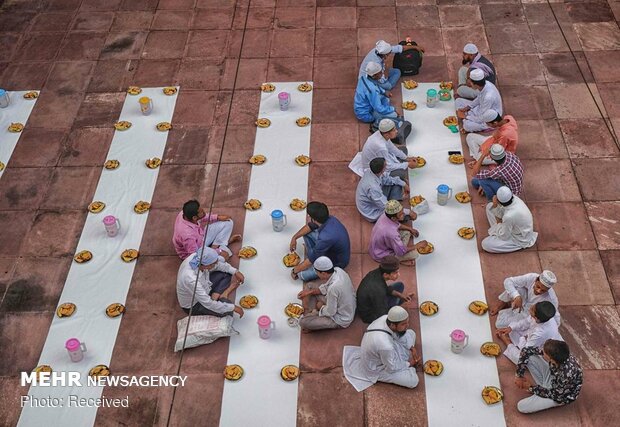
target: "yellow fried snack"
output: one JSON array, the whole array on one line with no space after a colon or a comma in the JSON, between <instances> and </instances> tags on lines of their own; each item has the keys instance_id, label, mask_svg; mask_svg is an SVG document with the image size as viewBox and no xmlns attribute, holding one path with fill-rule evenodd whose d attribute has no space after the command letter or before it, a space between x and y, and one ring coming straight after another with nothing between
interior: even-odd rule
<instances>
[{"instance_id":1,"label":"yellow fried snack","mask_svg":"<svg viewBox=\"0 0 620 427\"><path fill-rule=\"evenodd\" d=\"M12 123L7 127L8 131L13 133L17 133L21 132L24 128L24 125L20 123Z\"/></svg>"},{"instance_id":2,"label":"yellow fried snack","mask_svg":"<svg viewBox=\"0 0 620 427\"><path fill-rule=\"evenodd\" d=\"M496 357L500 355L501 353L501 349L500 345L494 342L485 342L480 348L480 352L484 355L490 357Z\"/></svg>"},{"instance_id":3,"label":"yellow fried snack","mask_svg":"<svg viewBox=\"0 0 620 427\"><path fill-rule=\"evenodd\" d=\"M467 203L471 201L471 195L467 192L459 192L455 194L455 199L460 203Z\"/></svg>"},{"instance_id":4,"label":"yellow fried snack","mask_svg":"<svg viewBox=\"0 0 620 427\"><path fill-rule=\"evenodd\" d=\"M92 213L99 213L105 208L106 204L100 201L92 201L88 206L88 210Z\"/></svg>"},{"instance_id":5,"label":"yellow fried snack","mask_svg":"<svg viewBox=\"0 0 620 427\"><path fill-rule=\"evenodd\" d=\"M38 92L34 91L28 91L30 92L26 92L23 96L24 99L26 99L30 100L38 98L39 95Z\"/></svg>"},{"instance_id":6,"label":"yellow fried snack","mask_svg":"<svg viewBox=\"0 0 620 427\"><path fill-rule=\"evenodd\" d=\"M93 256L91 252L87 250L83 250L79 252L74 256L74 258L75 262L80 263L85 263L89 261L93 258Z\"/></svg>"},{"instance_id":7,"label":"yellow fried snack","mask_svg":"<svg viewBox=\"0 0 620 427\"><path fill-rule=\"evenodd\" d=\"M119 121L114 124L114 128L119 131L124 131L128 129L132 126L132 123L128 121Z\"/></svg>"},{"instance_id":8,"label":"yellow fried snack","mask_svg":"<svg viewBox=\"0 0 620 427\"><path fill-rule=\"evenodd\" d=\"M257 306L257 305L259 301L257 297L253 295L246 295L242 297L241 297L239 301L239 304L242 308L247 309L251 309Z\"/></svg>"},{"instance_id":9,"label":"yellow fried snack","mask_svg":"<svg viewBox=\"0 0 620 427\"><path fill-rule=\"evenodd\" d=\"M450 163L457 164L463 164L464 162L464 156L460 154L451 154L449 157L449 159Z\"/></svg>"},{"instance_id":10,"label":"yellow fried snack","mask_svg":"<svg viewBox=\"0 0 620 427\"><path fill-rule=\"evenodd\" d=\"M104 164L104 168L108 170L112 170L116 169L120 166L120 162L118 160L112 159L111 160L107 160Z\"/></svg>"},{"instance_id":11,"label":"yellow fried snack","mask_svg":"<svg viewBox=\"0 0 620 427\"><path fill-rule=\"evenodd\" d=\"M295 163L300 166L305 166L311 163L311 158L308 156L304 155L300 155L295 158Z\"/></svg>"},{"instance_id":12,"label":"yellow fried snack","mask_svg":"<svg viewBox=\"0 0 620 427\"><path fill-rule=\"evenodd\" d=\"M76 309L76 305L73 303L64 303L60 305L59 305L56 311L56 315L60 318L65 317L69 317L74 313Z\"/></svg>"},{"instance_id":13,"label":"yellow fried snack","mask_svg":"<svg viewBox=\"0 0 620 427\"><path fill-rule=\"evenodd\" d=\"M114 303L109 305L106 309L106 315L109 317L114 318L119 316L125 312L125 306L122 304L118 303Z\"/></svg>"},{"instance_id":14,"label":"yellow fried snack","mask_svg":"<svg viewBox=\"0 0 620 427\"><path fill-rule=\"evenodd\" d=\"M413 207L421 203L426 199L420 195L415 195L417 196L413 196L410 200L410 205Z\"/></svg>"},{"instance_id":15,"label":"yellow fried snack","mask_svg":"<svg viewBox=\"0 0 620 427\"><path fill-rule=\"evenodd\" d=\"M250 164L257 165L261 165L265 163L267 159L266 156L265 156L261 154L258 154L251 157L250 156L249 162Z\"/></svg>"},{"instance_id":16,"label":"yellow fried snack","mask_svg":"<svg viewBox=\"0 0 620 427\"><path fill-rule=\"evenodd\" d=\"M161 165L162 161L161 159L157 157L152 157L154 158L150 158L145 161L145 165L150 169L155 169L159 167Z\"/></svg>"},{"instance_id":17,"label":"yellow fried snack","mask_svg":"<svg viewBox=\"0 0 620 427\"><path fill-rule=\"evenodd\" d=\"M424 363L423 367L424 371L427 375L434 376L439 376L443 371L443 365L440 361L434 360L428 360L428 361Z\"/></svg>"},{"instance_id":18,"label":"yellow fried snack","mask_svg":"<svg viewBox=\"0 0 620 427\"><path fill-rule=\"evenodd\" d=\"M304 92L310 92L312 89L312 85L307 82L301 84L297 87L299 91Z\"/></svg>"},{"instance_id":19,"label":"yellow fried snack","mask_svg":"<svg viewBox=\"0 0 620 427\"><path fill-rule=\"evenodd\" d=\"M276 86L270 83L263 83L260 88L262 92L266 92L267 93L272 92L275 90Z\"/></svg>"},{"instance_id":20,"label":"yellow fried snack","mask_svg":"<svg viewBox=\"0 0 620 427\"><path fill-rule=\"evenodd\" d=\"M458 235L462 238L467 240L472 239L475 235L475 229L471 227L463 227L458 230Z\"/></svg>"},{"instance_id":21,"label":"yellow fried snack","mask_svg":"<svg viewBox=\"0 0 620 427\"><path fill-rule=\"evenodd\" d=\"M414 110L417 108L417 104L415 102L411 101L406 101L402 103L402 108L406 110Z\"/></svg>"},{"instance_id":22,"label":"yellow fried snack","mask_svg":"<svg viewBox=\"0 0 620 427\"><path fill-rule=\"evenodd\" d=\"M136 86L129 86L127 90L127 93L130 95L137 95L141 93L142 91L142 89L140 87Z\"/></svg>"},{"instance_id":23,"label":"yellow fried snack","mask_svg":"<svg viewBox=\"0 0 620 427\"><path fill-rule=\"evenodd\" d=\"M232 381L236 381L238 380L243 376L244 372L243 368L240 366L235 364L233 365L227 365L224 370L224 375L225 379Z\"/></svg>"},{"instance_id":24,"label":"yellow fried snack","mask_svg":"<svg viewBox=\"0 0 620 427\"><path fill-rule=\"evenodd\" d=\"M121 258L124 262L128 263L133 261L139 257L139 251L135 249L127 249L122 252L121 257Z\"/></svg>"},{"instance_id":25,"label":"yellow fried snack","mask_svg":"<svg viewBox=\"0 0 620 427\"><path fill-rule=\"evenodd\" d=\"M246 209L252 211L257 210L261 208L262 204L258 199L250 199L244 203L245 210Z\"/></svg>"},{"instance_id":26,"label":"yellow fried snack","mask_svg":"<svg viewBox=\"0 0 620 427\"><path fill-rule=\"evenodd\" d=\"M241 248L238 254L239 258L246 259L252 258L257 255L257 251L254 247L248 246L246 246Z\"/></svg>"},{"instance_id":27,"label":"yellow fried snack","mask_svg":"<svg viewBox=\"0 0 620 427\"><path fill-rule=\"evenodd\" d=\"M440 89L452 90L453 88L453 82L451 81L441 81L439 85Z\"/></svg>"},{"instance_id":28,"label":"yellow fried snack","mask_svg":"<svg viewBox=\"0 0 620 427\"><path fill-rule=\"evenodd\" d=\"M477 315L483 315L487 312L488 308L487 304L481 301L474 301L470 303L468 307L470 311L471 312Z\"/></svg>"},{"instance_id":29,"label":"yellow fried snack","mask_svg":"<svg viewBox=\"0 0 620 427\"><path fill-rule=\"evenodd\" d=\"M497 403L503 400L503 393L498 387L492 386L486 386L482 391L482 397L485 402L489 405Z\"/></svg>"},{"instance_id":30,"label":"yellow fried snack","mask_svg":"<svg viewBox=\"0 0 620 427\"><path fill-rule=\"evenodd\" d=\"M304 307L297 303L290 303L284 308L284 313L289 317L299 318L304 312Z\"/></svg>"},{"instance_id":31,"label":"yellow fried snack","mask_svg":"<svg viewBox=\"0 0 620 427\"><path fill-rule=\"evenodd\" d=\"M302 117L296 120L296 124L300 127L304 127L311 123L311 119L308 117Z\"/></svg>"},{"instance_id":32,"label":"yellow fried snack","mask_svg":"<svg viewBox=\"0 0 620 427\"><path fill-rule=\"evenodd\" d=\"M298 367L293 365L286 365L281 369L280 374L281 378L286 381L293 381L299 377L300 372Z\"/></svg>"},{"instance_id":33,"label":"yellow fried snack","mask_svg":"<svg viewBox=\"0 0 620 427\"><path fill-rule=\"evenodd\" d=\"M175 87L164 87L162 90L165 95L170 96L171 96L177 93L178 89Z\"/></svg>"},{"instance_id":34,"label":"yellow fried snack","mask_svg":"<svg viewBox=\"0 0 620 427\"><path fill-rule=\"evenodd\" d=\"M269 119L265 118L258 118L255 123L257 127L262 128L266 128L270 126L271 122Z\"/></svg>"},{"instance_id":35,"label":"yellow fried snack","mask_svg":"<svg viewBox=\"0 0 620 427\"><path fill-rule=\"evenodd\" d=\"M458 125L458 118L455 116L447 116L443 121L444 126L454 126Z\"/></svg>"},{"instance_id":36,"label":"yellow fried snack","mask_svg":"<svg viewBox=\"0 0 620 427\"><path fill-rule=\"evenodd\" d=\"M421 313L422 314L426 316L431 316L435 314L439 311L439 308L437 304L431 301L426 301L422 303L421 302L419 309Z\"/></svg>"},{"instance_id":37,"label":"yellow fried snack","mask_svg":"<svg viewBox=\"0 0 620 427\"><path fill-rule=\"evenodd\" d=\"M409 90L414 89L418 87L418 83L416 81L412 80L404 80L403 83L404 87Z\"/></svg>"},{"instance_id":38,"label":"yellow fried snack","mask_svg":"<svg viewBox=\"0 0 620 427\"><path fill-rule=\"evenodd\" d=\"M156 125L157 130L164 132L172 129L172 124L168 122L161 122Z\"/></svg>"},{"instance_id":39,"label":"yellow fried snack","mask_svg":"<svg viewBox=\"0 0 620 427\"><path fill-rule=\"evenodd\" d=\"M0 171L3 171L5 169L6 165L2 162L0 160Z\"/></svg>"},{"instance_id":40,"label":"yellow fried snack","mask_svg":"<svg viewBox=\"0 0 620 427\"><path fill-rule=\"evenodd\" d=\"M286 267L292 267L296 266L300 263L300 259L299 255L295 252L293 252L288 254L283 257L283 262Z\"/></svg>"},{"instance_id":41,"label":"yellow fried snack","mask_svg":"<svg viewBox=\"0 0 620 427\"><path fill-rule=\"evenodd\" d=\"M39 379L40 373L45 372L51 372L53 371L50 365L38 365L34 370L37 379Z\"/></svg>"},{"instance_id":42,"label":"yellow fried snack","mask_svg":"<svg viewBox=\"0 0 620 427\"><path fill-rule=\"evenodd\" d=\"M419 254L423 254L423 255L432 253L434 251L434 247L431 243L427 243L427 246L426 246L422 248L418 248L417 250Z\"/></svg>"},{"instance_id":43,"label":"yellow fried snack","mask_svg":"<svg viewBox=\"0 0 620 427\"><path fill-rule=\"evenodd\" d=\"M292 210L296 211L300 211L306 208L306 201L302 200L303 199L293 198L289 205Z\"/></svg>"},{"instance_id":44,"label":"yellow fried snack","mask_svg":"<svg viewBox=\"0 0 620 427\"><path fill-rule=\"evenodd\" d=\"M423 157L416 157L417 163L417 168L420 168L426 165L427 162L426 161Z\"/></svg>"},{"instance_id":45,"label":"yellow fried snack","mask_svg":"<svg viewBox=\"0 0 620 427\"><path fill-rule=\"evenodd\" d=\"M92 368L89 372L89 376L94 377L102 377L109 376L110 374L110 370L108 366L101 364Z\"/></svg>"},{"instance_id":46,"label":"yellow fried snack","mask_svg":"<svg viewBox=\"0 0 620 427\"><path fill-rule=\"evenodd\" d=\"M150 209L151 205L149 202L143 201L138 201L134 206L134 212L138 214L142 214L146 212Z\"/></svg>"}]
</instances>

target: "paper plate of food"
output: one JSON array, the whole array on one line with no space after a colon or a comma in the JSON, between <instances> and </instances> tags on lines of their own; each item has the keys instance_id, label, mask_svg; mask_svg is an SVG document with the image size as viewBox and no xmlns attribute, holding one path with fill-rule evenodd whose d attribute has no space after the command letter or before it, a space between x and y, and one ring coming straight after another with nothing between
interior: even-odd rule
<instances>
[{"instance_id":1,"label":"paper plate of food","mask_svg":"<svg viewBox=\"0 0 620 427\"><path fill-rule=\"evenodd\" d=\"M128 263L133 261L139 257L139 251L135 249L127 249L122 252L121 257L121 258L124 262Z\"/></svg>"},{"instance_id":2,"label":"paper plate of food","mask_svg":"<svg viewBox=\"0 0 620 427\"><path fill-rule=\"evenodd\" d=\"M301 84L297 87L299 91L304 92L309 92L313 89L312 85L307 82Z\"/></svg>"},{"instance_id":3,"label":"paper plate of food","mask_svg":"<svg viewBox=\"0 0 620 427\"><path fill-rule=\"evenodd\" d=\"M77 263L85 263L89 261L93 258L93 254L89 251L87 250L83 250L79 252L74 256L74 261Z\"/></svg>"},{"instance_id":4,"label":"paper plate of food","mask_svg":"<svg viewBox=\"0 0 620 427\"><path fill-rule=\"evenodd\" d=\"M286 267L292 267L297 266L300 262L301 260L299 256L296 252L291 252L283 257L283 262Z\"/></svg>"},{"instance_id":5,"label":"paper plate of food","mask_svg":"<svg viewBox=\"0 0 620 427\"><path fill-rule=\"evenodd\" d=\"M76 309L76 305L73 303L63 303L58 306L58 307L56 311L56 315L60 318L67 317L69 317L74 314L74 313Z\"/></svg>"},{"instance_id":6,"label":"paper plate of food","mask_svg":"<svg viewBox=\"0 0 620 427\"><path fill-rule=\"evenodd\" d=\"M429 360L423 364L423 369L425 373L426 374L430 376L440 376L443 371L443 365L440 361L436 360Z\"/></svg>"},{"instance_id":7,"label":"paper plate of food","mask_svg":"<svg viewBox=\"0 0 620 427\"><path fill-rule=\"evenodd\" d=\"M427 162L426 161L423 157L416 157L417 163L417 168L420 168L425 166Z\"/></svg>"},{"instance_id":8,"label":"paper plate of food","mask_svg":"<svg viewBox=\"0 0 620 427\"><path fill-rule=\"evenodd\" d=\"M145 163L146 167L150 169L155 169L159 167L161 165L162 161L161 159L157 157L153 157L146 160Z\"/></svg>"},{"instance_id":9,"label":"paper plate of food","mask_svg":"<svg viewBox=\"0 0 620 427\"><path fill-rule=\"evenodd\" d=\"M483 399L486 404L490 405L498 403L503 400L503 393L498 387L492 386L487 386L483 388L481 395Z\"/></svg>"},{"instance_id":10,"label":"paper plate of food","mask_svg":"<svg viewBox=\"0 0 620 427\"><path fill-rule=\"evenodd\" d=\"M0 161L0 171L4 170L6 166L3 162Z\"/></svg>"},{"instance_id":11,"label":"paper plate of food","mask_svg":"<svg viewBox=\"0 0 620 427\"><path fill-rule=\"evenodd\" d=\"M418 83L416 81L412 80L404 80L406 81L403 81L404 88L409 90L414 89L418 87Z\"/></svg>"},{"instance_id":12,"label":"paper plate of food","mask_svg":"<svg viewBox=\"0 0 620 427\"><path fill-rule=\"evenodd\" d=\"M127 90L127 93L130 95L139 95L142 91L142 89L140 87L136 86L129 86Z\"/></svg>"},{"instance_id":13,"label":"paper plate of food","mask_svg":"<svg viewBox=\"0 0 620 427\"><path fill-rule=\"evenodd\" d=\"M150 209L151 205L149 202L143 201L138 201L134 206L134 212L138 214L142 214L146 212Z\"/></svg>"},{"instance_id":14,"label":"paper plate of food","mask_svg":"<svg viewBox=\"0 0 620 427\"><path fill-rule=\"evenodd\" d=\"M484 302L476 300L476 301L471 302L468 307L470 312L477 315L484 315L488 310L488 305Z\"/></svg>"},{"instance_id":15,"label":"paper plate of food","mask_svg":"<svg viewBox=\"0 0 620 427\"><path fill-rule=\"evenodd\" d=\"M299 318L304 313L304 309L303 306L297 303L290 303L284 308L284 313L289 317Z\"/></svg>"},{"instance_id":16,"label":"paper plate of food","mask_svg":"<svg viewBox=\"0 0 620 427\"><path fill-rule=\"evenodd\" d=\"M11 123L7 128L9 132L13 133L17 133L21 132L24 128L24 125L20 123Z\"/></svg>"},{"instance_id":17,"label":"paper plate of food","mask_svg":"<svg viewBox=\"0 0 620 427\"><path fill-rule=\"evenodd\" d=\"M268 93L272 92L277 88L271 83L263 83L260 87L261 91L264 92Z\"/></svg>"},{"instance_id":18,"label":"paper plate of food","mask_svg":"<svg viewBox=\"0 0 620 427\"><path fill-rule=\"evenodd\" d=\"M311 119L308 117L300 117L302 118L298 118L296 121L297 126L302 127L304 127L310 124L311 123Z\"/></svg>"},{"instance_id":19,"label":"paper plate of food","mask_svg":"<svg viewBox=\"0 0 620 427\"><path fill-rule=\"evenodd\" d=\"M461 227L457 232L458 234L461 238L469 240L474 238L475 234L475 229L472 227Z\"/></svg>"},{"instance_id":20,"label":"paper plate of food","mask_svg":"<svg viewBox=\"0 0 620 427\"><path fill-rule=\"evenodd\" d=\"M406 101L402 103L402 108L405 110L410 110L408 111L414 110L417 108L417 104L415 102L411 101Z\"/></svg>"},{"instance_id":21,"label":"paper plate of food","mask_svg":"<svg viewBox=\"0 0 620 427\"><path fill-rule=\"evenodd\" d=\"M43 372L51 373L53 371L51 366L46 364L44 364L36 367L34 370L37 379L39 378L39 374Z\"/></svg>"},{"instance_id":22,"label":"paper plate of food","mask_svg":"<svg viewBox=\"0 0 620 427\"><path fill-rule=\"evenodd\" d=\"M97 365L90 370L89 372L89 376L94 377L102 377L109 376L110 374L110 370L108 366L102 364L98 365Z\"/></svg>"},{"instance_id":23,"label":"paper plate of food","mask_svg":"<svg viewBox=\"0 0 620 427\"><path fill-rule=\"evenodd\" d=\"M289 205L292 210L297 211L301 211L305 209L307 204L305 200L295 198L293 199L292 199Z\"/></svg>"},{"instance_id":24,"label":"paper plate of food","mask_svg":"<svg viewBox=\"0 0 620 427\"><path fill-rule=\"evenodd\" d=\"M39 94L37 91L28 91L30 92L26 92L23 96L24 99L31 100L38 98Z\"/></svg>"},{"instance_id":25,"label":"paper plate of food","mask_svg":"<svg viewBox=\"0 0 620 427\"><path fill-rule=\"evenodd\" d=\"M249 159L249 163L253 165L261 165L265 163L267 159L266 156L265 156L261 154L256 154L258 155L254 155Z\"/></svg>"},{"instance_id":26,"label":"paper plate of food","mask_svg":"<svg viewBox=\"0 0 620 427\"><path fill-rule=\"evenodd\" d=\"M177 93L178 90L177 87L164 87L162 90L165 95L170 96L171 96Z\"/></svg>"},{"instance_id":27,"label":"paper plate of food","mask_svg":"<svg viewBox=\"0 0 620 427\"><path fill-rule=\"evenodd\" d=\"M497 357L502 353L500 345L494 342L485 342L480 348L480 353L488 357Z\"/></svg>"},{"instance_id":28,"label":"paper plate of food","mask_svg":"<svg viewBox=\"0 0 620 427\"><path fill-rule=\"evenodd\" d=\"M286 365L281 369L280 374L280 375L283 380L288 382L293 381L299 377L300 371L298 367L294 365Z\"/></svg>"},{"instance_id":29,"label":"paper plate of food","mask_svg":"<svg viewBox=\"0 0 620 427\"><path fill-rule=\"evenodd\" d=\"M423 255L432 253L434 250L434 246L429 242L426 243L428 244L424 247L419 248L417 249L418 253Z\"/></svg>"},{"instance_id":30,"label":"paper plate of food","mask_svg":"<svg viewBox=\"0 0 620 427\"><path fill-rule=\"evenodd\" d=\"M172 129L172 124L168 122L161 122L156 125L156 129L159 131L163 132L168 131Z\"/></svg>"},{"instance_id":31,"label":"paper plate of food","mask_svg":"<svg viewBox=\"0 0 620 427\"><path fill-rule=\"evenodd\" d=\"M441 81L439 85L440 89L451 90L453 89L453 82L451 81Z\"/></svg>"},{"instance_id":32,"label":"paper plate of food","mask_svg":"<svg viewBox=\"0 0 620 427\"><path fill-rule=\"evenodd\" d=\"M240 306L245 309L251 309L257 306L257 305L259 301L257 297L253 295L245 295L240 298L239 303Z\"/></svg>"},{"instance_id":33,"label":"paper plate of food","mask_svg":"<svg viewBox=\"0 0 620 427\"><path fill-rule=\"evenodd\" d=\"M224 378L230 381L237 381L241 379L244 374L244 370L240 365L235 364L231 365L227 365L224 370Z\"/></svg>"},{"instance_id":34,"label":"paper plate of food","mask_svg":"<svg viewBox=\"0 0 620 427\"><path fill-rule=\"evenodd\" d=\"M109 159L111 160L107 160L104 164L104 168L107 170L113 170L117 169L120 165L120 161L115 159Z\"/></svg>"},{"instance_id":35,"label":"paper plate of food","mask_svg":"<svg viewBox=\"0 0 620 427\"><path fill-rule=\"evenodd\" d=\"M132 127L132 123L128 121L119 121L114 124L114 128L119 131L124 131Z\"/></svg>"},{"instance_id":36,"label":"paper plate of food","mask_svg":"<svg viewBox=\"0 0 620 427\"><path fill-rule=\"evenodd\" d=\"M444 89L443 89L439 91L439 97L440 101L448 101L452 99L452 97L449 91Z\"/></svg>"},{"instance_id":37,"label":"paper plate of food","mask_svg":"<svg viewBox=\"0 0 620 427\"><path fill-rule=\"evenodd\" d=\"M271 122L269 119L265 118L260 118L255 121L256 126L260 128L266 128L270 126Z\"/></svg>"},{"instance_id":38,"label":"paper plate of food","mask_svg":"<svg viewBox=\"0 0 620 427\"><path fill-rule=\"evenodd\" d=\"M103 202L99 201L92 201L88 206L88 211L95 214L101 212L106 206L107 205Z\"/></svg>"},{"instance_id":39,"label":"paper plate of food","mask_svg":"<svg viewBox=\"0 0 620 427\"><path fill-rule=\"evenodd\" d=\"M257 254L257 250L253 247L249 246L245 246L240 249L238 254L239 258L245 259L249 259L255 257Z\"/></svg>"},{"instance_id":40,"label":"paper plate of food","mask_svg":"<svg viewBox=\"0 0 620 427\"><path fill-rule=\"evenodd\" d=\"M469 203L471 200L471 195L467 192L459 192L455 194L455 199L460 203Z\"/></svg>"},{"instance_id":41,"label":"paper plate of food","mask_svg":"<svg viewBox=\"0 0 620 427\"><path fill-rule=\"evenodd\" d=\"M253 211L257 210L261 208L262 204L258 199L250 199L244 203L244 208L247 210Z\"/></svg>"},{"instance_id":42,"label":"paper plate of food","mask_svg":"<svg viewBox=\"0 0 620 427\"><path fill-rule=\"evenodd\" d=\"M421 303L419 307L419 311L425 316L432 316L436 314L439 310L439 309L438 305L434 302L430 301L425 301Z\"/></svg>"},{"instance_id":43,"label":"paper plate of food","mask_svg":"<svg viewBox=\"0 0 620 427\"><path fill-rule=\"evenodd\" d=\"M445 118L444 118L443 122L444 126L448 127L451 126L457 126L458 124L458 118L455 116L449 116Z\"/></svg>"},{"instance_id":44,"label":"paper plate of food","mask_svg":"<svg viewBox=\"0 0 620 427\"><path fill-rule=\"evenodd\" d=\"M453 154L449 155L449 162L453 164L463 164L464 162L464 156L460 154Z\"/></svg>"},{"instance_id":45,"label":"paper plate of food","mask_svg":"<svg viewBox=\"0 0 620 427\"><path fill-rule=\"evenodd\" d=\"M299 156L295 157L295 163L300 166L306 166L312 162L310 161L312 161L310 157L306 155L297 155Z\"/></svg>"},{"instance_id":46,"label":"paper plate of food","mask_svg":"<svg viewBox=\"0 0 620 427\"><path fill-rule=\"evenodd\" d=\"M413 207L417 206L418 205L424 201L425 199L424 197L420 195L416 195L416 196L411 197L410 201L410 205Z\"/></svg>"},{"instance_id":47,"label":"paper plate of food","mask_svg":"<svg viewBox=\"0 0 620 427\"><path fill-rule=\"evenodd\" d=\"M119 316L125 312L125 307L123 304L119 303L111 303L106 309L106 315L111 318L114 318Z\"/></svg>"}]
</instances>

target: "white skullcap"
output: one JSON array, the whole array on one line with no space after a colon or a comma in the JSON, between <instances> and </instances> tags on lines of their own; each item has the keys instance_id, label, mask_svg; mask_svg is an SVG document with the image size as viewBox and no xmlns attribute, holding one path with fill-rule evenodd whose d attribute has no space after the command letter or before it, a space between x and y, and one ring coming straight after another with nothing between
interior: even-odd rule
<instances>
[{"instance_id":1,"label":"white skullcap","mask_svg":"<svg viewBox=\"0 0 620 427\"><path fill-rule=\"evenodd\" d=\"M376 44L376 48L375 48L378 54L385 55L391 53L392 48L390 44L383 40L379 40Z\"/></svg>"},{"instance_id":2,"label":"white skullcap","mask_svg":"<svg viewBox=\"0 0 620 427\"><path fill-rule=\"evenodd\" d=\"M503 186L498 189L496 194L497 198L497 200L501 203L506 203L510 201L513 196L512 191L507 186Z\"/></svg>"},{"instance_id":3,"label":"white skullcap","mask_svg":"<svg viewBox=\"0 0 620 427\"><path fill-rule=\"evenodd\" d=\"M398 323L408 319L409 315L407 311L405 309L400 306L394 306L388 311L387 320L394 323Z\"/></svg>"},{"instance_id":4,"label":"white skullcap","mask_svg":"<svg viewBox=\"0 0 620 427\"><path fill-rule=\"evenodd\" d=\"M504 158L505 156L505 150L503 146L499 144L494 144L491 146L490 153L491 159L496 160L500 160Z\"/></svg>"},{"instance_id":5,"label":"white skullcap","mask_svg":"<svg viewBox=\"0 0 620 427\"><path fill-rule=\"evenodd\" d=\"M481 69L475 68L470 71L470 76L471 80L476 81L480 81L484 80L485 76L484 73Z\"/></svg>"},{"instance_id":6,"label":"white skullcap","mask_svg":"<svg viewBox=\"0 0 620 427\"><path fill-rule=\"evenodd\" d=\"M476 54L478 53L478 49L476 45L472 43L469 43L464 46L463 53L470 54Z\"/></svg>"},{"instance_id":7,"label":"white skullcap","mask_svg":"<svg viewBox=\"0 0 620 427\"><path fill-rule=\"evenodd\" d=\"M382 67L379 63L373 62L369 62L366 66L365 71L367 75L372 76L382 71Z\"/></svg>"},{"instance_id":8,"label":"white skullcap","mask_svg":"<svg viewBox=\"0 0 620 427\"><path fill-rule=\"evenodd\" d=\"M548 270L544 270L539 276L539 280L545 287L550 288L557 283L557 279L554 273Z\"/></svg>"},{"instance_id":9,"label":"white skullcap","mask_svg":"<svg viewBox=\"0 0 620 427\"><path fill-rule=\"evenodd\" d=\"M379 128L380 132L388 132L395 128L395 124L393 120L387 118L383 119L379 122Z\"/></svg>"},{"instance_id":10,"label":"white skullcap","mask_svg":"<svg viewBox=\"0 0 620 427\"><path fill-rule=\"evenodd\" d=\"M332 269L333 268L333 264L331 260L327 257L325 256L319 256L321 257L317 258L313 264L314 267L316 271L323 272L328 271Z\"/></svg>"},{"instance_id":11,"label":"white skullcap","mask_svg":"<svg viewBox=\"0 0 620 427\"><path fill-rule=\"evenodd\" d=\"M490 109L483 112L482 117L483 121L486 123L492 122L497 118L499 114L494 110Z\"/></svg>"}]
</instances>

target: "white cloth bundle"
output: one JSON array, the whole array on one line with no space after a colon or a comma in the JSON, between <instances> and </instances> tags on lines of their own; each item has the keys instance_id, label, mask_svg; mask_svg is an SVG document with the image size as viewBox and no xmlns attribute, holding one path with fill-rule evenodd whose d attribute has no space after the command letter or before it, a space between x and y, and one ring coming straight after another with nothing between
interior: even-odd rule
<instances>
[{"instance_id":1,"label":"white cloth bundle","mask_svg":"<svg viewBox=\"0 0 620 427\"><path fill-rule=\"evenodd\" d=\"M191 348L206 344L212 343L219 338L240 334L233 327L233 316L218 317L205 315L206 316L192 316L187 333L187 339L185 342L185 348ZM189 316L177 321L177 338L174 351L177 352L183 348L184 336L187 326Z\"/></svg>"}]
</instances>

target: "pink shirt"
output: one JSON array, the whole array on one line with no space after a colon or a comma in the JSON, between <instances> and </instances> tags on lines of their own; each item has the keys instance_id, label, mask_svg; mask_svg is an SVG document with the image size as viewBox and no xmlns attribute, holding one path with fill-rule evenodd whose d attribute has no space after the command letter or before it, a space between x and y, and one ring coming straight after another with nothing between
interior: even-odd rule
<instances>
[{"instance_id":1,"label":"pink shirt","mask_svg":"<svg viewBox=\"0 0 620 427\"><path fill-rule=\"evenodd\" d=\"M398 229L400 224L391 220L384 214L382 214L377 221L372 230L369 247L369 254L375 261L379 262L383 257L391 255L402 256L407 252L407 248L402 241Z\"/></svg>"},{"instance_id":2,"label":"pink shirt","mask_svg":"<svg viewBox=\"0 0 620 427\"><path fill-rule=\"evenodd\" d=\"M507 115L503 117L507 122L507 123L498 128L491 137L490 137L481 145L480 150L483 153L490 149L491 145L496 143L502 145L505 149L505 150L514 154L518 144L518 129L517 124L513 116Z\"/></svg>"},{"instance_id":3,"label":"pink shirt","mask_svg":"<svg viewBox=\"0 0 620 427\"><path fill-rule=\"evenodd\" d=\"M206 216L198 221L198 225L184 219L182 210L177 216L174 227L174 232L172 241L176 252L181 259L185 259L196 251L202 244L204 237L205 227L207 223L217 222L218 214L211 214L209 218Z\"/></svg>"}]
</instances>

